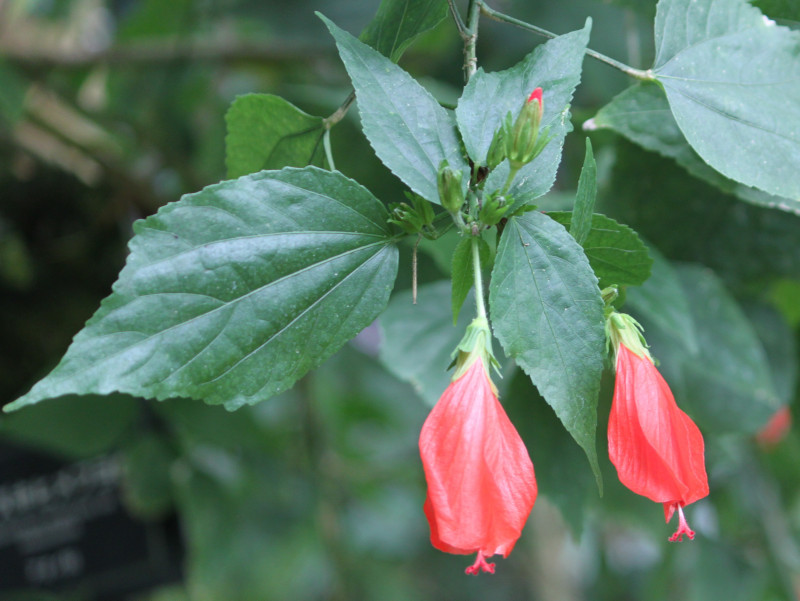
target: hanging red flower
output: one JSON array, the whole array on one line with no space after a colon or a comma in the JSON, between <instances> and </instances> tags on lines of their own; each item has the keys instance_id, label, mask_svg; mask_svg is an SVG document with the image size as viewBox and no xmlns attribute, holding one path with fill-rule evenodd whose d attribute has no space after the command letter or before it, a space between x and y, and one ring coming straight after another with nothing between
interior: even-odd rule
<instances>
[{"instance_id":1,"label":"hanging red flower","mask_svg":"<svg viewBox=\"0 0 800 601\"><path fill-rule=\"evenodd\" d=\"M679 515L678 529L668 540L681 541L684 534L693 539L694 533L687 524L682 507L708 495L709 491L704 461L704 443L702 435L693 421L677 405L669 387L655 366L640 337L637 324L632 318L614 313L618 322L610 327L613 331L611 338L616 350L616 381L608 429L609 458L616 468L620 481L634 492L664 505L665 517L668 523L676 509Z\"/></svg>"},{"instance_id":2,"label":"hanging red flower","mask_svg":"<svg viewBox=\"0 0 800 601\"><path fill-rule=\"evenodd\" d=\"M496 554L506 557L511 551L520 535L537 496L537 487L532 463L523 442L499 402L496 390L489 377L486 362L479 351L460 355L460 369L424 423L420 436L419 447L428 487L424 510L430 526L432 544L439 550L459 554L478 553L474 563L465 573L494 572L495 564L486 562L486 558Z\"/></svg>"}]
</instances>

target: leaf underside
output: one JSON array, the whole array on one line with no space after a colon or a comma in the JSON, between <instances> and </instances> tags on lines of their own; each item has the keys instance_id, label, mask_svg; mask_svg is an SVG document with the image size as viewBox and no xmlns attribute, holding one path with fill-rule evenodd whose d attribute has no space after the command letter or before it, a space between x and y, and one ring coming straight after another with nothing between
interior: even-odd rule
<instances>
[{"instance_id":1,"label":"leaf underside","mask_svg":"<svg viewBox=\"0 0 800 601\"><path fill-rule=\"evenodd\" d=\"M743 0L662 0L658 5L655 31L657 52L653 73L663 86L676 121L689 143L702 159L728 178L773 194L795 200L800 199L800 88L800 38L797 33L764 18L760 11Z\"/></svg>"}]
</instances>

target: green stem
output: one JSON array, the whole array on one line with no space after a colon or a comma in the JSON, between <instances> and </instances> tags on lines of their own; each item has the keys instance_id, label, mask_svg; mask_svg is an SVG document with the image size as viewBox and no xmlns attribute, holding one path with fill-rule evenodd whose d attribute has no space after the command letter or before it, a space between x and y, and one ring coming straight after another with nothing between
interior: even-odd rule
<instances>
[{"instance_id":1,"label":"green stem","mask_svg":"<svg viewBox=\"0 0 800 601\"><path fill-rule=\"evenodd\" d=\"M330 140L330 129L326 129L323 135L323 144L325 153L329 168L329 170L334 171L336 170L333 158Z\"/></svg>"},{"instance_id":2,"label":"green stem","mask_svg":"<svg viewBox=\"0 0 800 601\"><path fill-rule=\"evenodd\" d=\"M468 37L464 38L465 42L464 49L465 60L464 61L465 79L467 83L477 70L477 56L476 52L478 33L478 27L481 10L481 4L480 0L470 0L468 7L468 18L467 25Z\"/></svg>"},{"instance_id":3,"label":"green stem","mask_svg":"<svg viewBox=\"0 0 800 601\"><path fill-rule=\"evenodd\" d=\"M448 0L448 5L452 16L455 22L460 35L465 42L469 37L469 32L461 17L455 4L454 0Z\"/></svg>"},{"instance_id":4,"label":"green stem","mask_svg":"<svg viewBox=\"0 0 800 601\"><path fill-rule=\"evenodd\" d=\"M460 212L450 214L448 213L451 217L459 232L464 232L468 230L468 227L464 220L463 214L459 211Z\"/></svg>"},{"instance_id":5,"label":"green stem","mask_svg":"<svg viewBox=\"0 0 800 601\"><path fill-rule=\"evenodd\" d=\"M510 171L503 188L500 195L502 196L506 194L508 191L514 178L518 172L519 168L510 167Z\"/></svg>"},{"instance_id":6,"label":"green stem","mask_svg":"<svg viewBox=\"0 0 800 601\"><path fill-rule=\"evenodd\" d=\"M330 116L323 120L323 124L326 130L330 130L336 124L343 119L356 97L354 89L353 89L339 108L332 114Z\"/></svg>"},{"instance_id":7,"label":"green stem","mask_svg":"<svg viewBox=\"0 0 800 601\"><path fill-rule=\"evenodd\" d=\"M494 20L511 24L526 30L551 39L559 36L542 28L510 16L495 10L490 7L482 0L476 0L480 7L481 12L488 17ZM651 81L656 80L651 70L639 70L591 49L587 48L585 53L589 56L607 64L625 73L630 76L640 80Z\"/></svg>"},{"instance_id":8,"label":"green stem","mask_svg":"<svg viewBox=\"0 0 800 601\"><path fill-rule=\"evenodd\" d=\"M487 315L484 300L484 294L480 256L479 247L478 236L476 235L471 239L472 247L473 269L474 275L475 297L477 317L486 319Z\"/></svg>"}]
</instances>

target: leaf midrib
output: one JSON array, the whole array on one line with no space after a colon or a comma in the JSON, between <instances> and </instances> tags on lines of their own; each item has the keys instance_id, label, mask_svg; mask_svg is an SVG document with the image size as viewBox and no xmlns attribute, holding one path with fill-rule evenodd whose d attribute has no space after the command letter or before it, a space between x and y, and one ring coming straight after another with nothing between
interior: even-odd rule
<instances>
[{"instance_id":1,"label":"leaf midrib","mask_svg":"<svg viewBox=\"0 0 800 601\"><path fill-rule=\"evenodd\" d=\"M117 356L172 330L189 324L196 320L209 316L218 311L241 301L246 298L271 286L316 267L355 252L379 245L377 242L369 245L358 247L339 254L308 266L302 269L260 286L233 300L224 302L219 306L181 322L175 324L165 329L146 336L108 356L103 358L102 362L105 363ZM146 296L156 296L161 293L153 293L145 295L137 295L123 305L114 308L100 318L105 320L117 311L127 307L129 303L138 298ZM116 330L118 331L97 335L92 335L90 339L99 339L124 333L144 334L137 330ZM364 265L381 253L378 251L348 274L330 289L333 290ZM70 374L86 372L88 368L84 368ZM382 246L389 246L385 241ZM88 331L84 329L80 334ZM75 341L79 340L77 335ZM91 367L96 367L94 363Z\"/></svg>"}]
</instances>

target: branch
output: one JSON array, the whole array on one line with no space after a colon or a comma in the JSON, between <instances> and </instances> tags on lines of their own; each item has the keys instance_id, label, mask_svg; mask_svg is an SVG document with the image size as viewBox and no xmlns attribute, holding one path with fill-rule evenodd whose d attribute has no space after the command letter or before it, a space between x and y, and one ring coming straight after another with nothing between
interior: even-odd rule
<instances>
[{"instance_id":1,"label":"branch","mask_svg":"<svg viewBox=\"0 0 800 601\"><path fill-rule=\"evenodd\" d=\"M6 60L26 66L37 67L83 68L104 64L135 67L186 61L238 62L247 61L266 63L284 63L288 61L300 62L317 57L327 51L325 47L299 44L254 42L210 39L193 41L175 40L156 40L132 43L100 50L68 49L38 45L13 43L0 39L0 54Z\"/></svg>"},{"instance_id":2,"label":"branch","mask_svg":"<svg viewBox=\"0 0 800 601\"><path fill-rule=\"evenodd\" d=\"M544 29L529 23L520 20L490 8L483 0L474 0L480 4L481 12L488 17L496 21L508 23L537 34L552 39L558 35ZM607 64L625 73L630 76L640 80L650 81L654 80L653 73L649 70L639 70L593 50L586 48L585 54Z\"/></svg>"}]
</instances>

